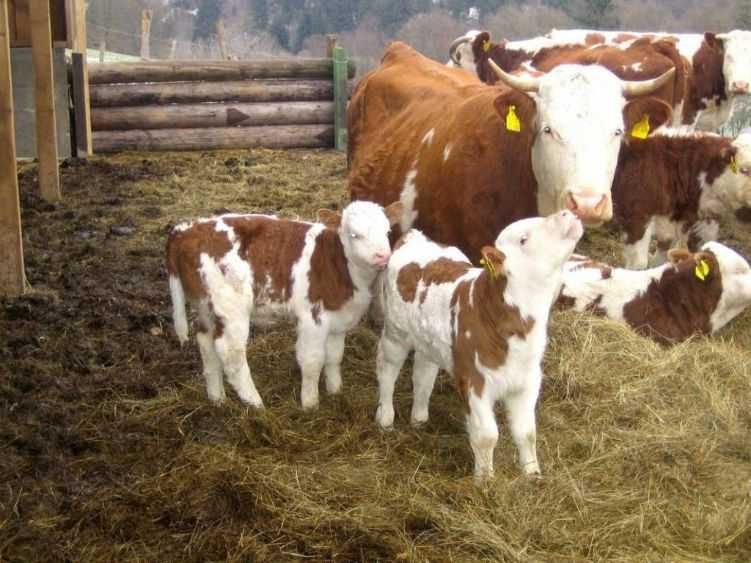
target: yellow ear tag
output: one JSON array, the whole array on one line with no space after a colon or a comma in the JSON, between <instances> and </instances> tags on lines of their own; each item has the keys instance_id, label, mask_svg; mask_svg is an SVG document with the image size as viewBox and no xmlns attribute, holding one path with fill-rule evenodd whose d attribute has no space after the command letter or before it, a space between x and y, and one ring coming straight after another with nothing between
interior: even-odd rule
<instances>
[{"instance_id":1,"label":"yellow ear tag","mask_svg":"<svg viewBox=\"0 0 751 563\"><path fill-rule=\"evenodd\" d=\"M482 48L485 53L487 53L491 48L491 44L490 40L485 40L484 42L483 40Z\"/></svg>"},{"instance_id":2,"label":"yellow ear tag","mask_svg":"<svg viewBox=\"0 0 751 563\"><path fill-rule=\"evenodd\" d=\"M730 162L730 168L732 172L736 174L738 173L738 169L736 160L735 156L732 156Z\"/></svg>"},{"instance_id":3,"label":"yellow ear tag","mask_svg":"<svg viewBox=\"0 0 751 563\"><path fill-rule=\"evenodd\" d=\"M700 260L696 266L694 270L696 277L702 281L705 281L708 274L709 274L710 270L709 264L704 260Z\"/></svg>"},{"instance_id":4,"label":"yellow ear tag","mask_svg":"<svg viewBox=\"0 0 751 563\"><path fill-rule=\"evenodd\" d=\"M632 137L640 139L646 139L650 131L649 120L649 116L646 114L644 114L640 121L635 124L632 129L631 134Z\"/></svg>"},{"instance_id":5,"label":"yellow ear tag","mask_svg":"<svg viewBox=\"0 0 751 563\"><path fill-rule=\"evenodd\" d=\"M479 262L483 265L490 275L492 279L496 279L498 275L494 265L492 261L484 257Z\"/></svg>"},{"instance_id":6,"label":"yellow ear tag","mask_svg":"<svg viewBox=\"0 0 751 563\"><path fill-rule=\"evenodd\" d=\"M506 130L514 132L521 132L521 126L520 121L516 113L516 105L510 105L508 111L506 118Z\"/></svg>"}]
</instances>

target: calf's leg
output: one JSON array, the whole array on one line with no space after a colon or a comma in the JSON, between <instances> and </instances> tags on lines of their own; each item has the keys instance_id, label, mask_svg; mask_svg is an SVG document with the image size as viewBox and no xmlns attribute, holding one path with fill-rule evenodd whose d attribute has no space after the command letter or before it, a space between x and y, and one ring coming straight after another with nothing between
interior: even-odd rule
<instances>
[{"instance_id":1,"label":"calf's leg","mask_svg":"<svg viewBox=\"0 0 751 563\"><path fill-rule=\"evenodd\" d=\"M245 307L239 306L232 317L219 317L223 324L223 333L215 339L216 350L222 362L227 379L236 392L241 401L253 407L262 408L263 403L252 379L247 361L246 350L249 332L249 316Z\"/></svg>"},{"instance_id":2,"label":"calf's leg","mask_svg":"<svg viewBox=\"0 0 751 563\"><path fill-rule=\"evenodd\" d=\"M427 422L429 415L429 402L437 375L439 371L439 366L431 361L428 357L416 351L414 359L413 372L412 376L413 380L413 403L411 417L411 425L418 426Z\"/></svg>"},{"instance_id":3,"label":"calf's leg","mask_svg":"<svg viewBox=\"0 0 751 563\"><path fill-rule=\"evenodd\" d=\"M336 394L340 392L342 387L341 366L345 344L345 333L330 333L326 339L325 372L326 391L331 394Z\"/></svg>"},{"instance_id":4,"label":"calf's leg","mask_svg":"<svg viewBox=\"0 0 751 563\"><path fill-rule=\"evenodd\" d=\"M540 474L540 469L537 458L536 449L536 424L534 411L539 392L541 375L530 378L528 385L524 389L506 396L504 400L511 435L519 453L519 463L525 475Z\"/></svg>"},{"instance_id":5,"label":"calf's leg","mask_svg":"<svg viewBox=\"0 0 751 563\"><path fill-rule=\"evenodd\" d=\"M203 302L198 305L199 318L198 329L196 335L203 366L203 373L206 383L208 399L216 403L222 403L226 398L222 375L222 362L216 351L214 341L217 329L216 318L210 313L208 302Z\"/></svg>"},{"instance_id":6,"label":"calf's leg","mask_svg":"<svg viewBox=\"0 0 751 563\"><path fill-rule=\"evenodd\" d=\"M400 370L409 352L410 348L388 334L388 329L384 328L378 345L376 365L379 388L379 403L376 415L376 421L383 429L393 426L394 415L393 398L394 386Z\"/></svg>"},{"instance_id":7,"label":"calf's leg","mask_svg":"<svg viewBox=\"0 0 751 563\"><path fill-rule=\"evenodd\" d=\"M301 322L298 325L298 334L296 344L296 357L302 374L301 397L301 404L303 409L310 409L317 408L319 403L319 393L318 389L320 374L326 360L326 333L319 326Z\"/></svg>"}]
</instances>

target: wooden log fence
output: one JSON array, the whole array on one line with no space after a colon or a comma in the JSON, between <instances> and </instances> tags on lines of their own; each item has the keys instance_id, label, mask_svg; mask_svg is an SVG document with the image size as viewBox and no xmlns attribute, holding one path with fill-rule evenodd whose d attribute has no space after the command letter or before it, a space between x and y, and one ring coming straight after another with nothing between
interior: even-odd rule
<instances>
[{"instance_id":1,"label":"wooden log fence","mask_svg":"<svg viewBox=\"0 0 751 563\"><path fill-rule=\"evenodd\" d=\"M335 147L343 151L346 141L346 132L343 118L349 91L347 80L355 75L354 63L347 60L343 47L335 47L335 57L231 61L190 61L166 60L91 65L89 72L93 152L103 153L127 150L157 151L162 150L190 150L263 147L278 148L309 147Z\"/></svg>"}]
</instances>

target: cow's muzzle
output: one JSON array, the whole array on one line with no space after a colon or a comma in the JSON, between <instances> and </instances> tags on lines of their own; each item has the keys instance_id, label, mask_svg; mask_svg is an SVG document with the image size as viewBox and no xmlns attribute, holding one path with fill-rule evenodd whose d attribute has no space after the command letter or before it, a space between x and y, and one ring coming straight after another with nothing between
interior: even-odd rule
<instances>
[{"instance_id":1,"label":"cow's muzzle","mask_svg":"<svg viewBox=\"0 0 751 563\"><path fill-rule=\"evenodd\" d=\"M730 94L749 94L749 82L747 81L738 80L732 82L730 88Z\"/></svg>"},{"instance_id":2,"label":"cow's muzzle","mask_svg":"<svg viewBox=\"0 0 751 563\"><path fill-rule=\"evenodd\" d=\"M565 207L571 211L587 226L595 226L612 219L612 208L610 196L606 194L595 196L587 196L577 195L572 192L568 192Z\"/></svg>"}]
</instances>

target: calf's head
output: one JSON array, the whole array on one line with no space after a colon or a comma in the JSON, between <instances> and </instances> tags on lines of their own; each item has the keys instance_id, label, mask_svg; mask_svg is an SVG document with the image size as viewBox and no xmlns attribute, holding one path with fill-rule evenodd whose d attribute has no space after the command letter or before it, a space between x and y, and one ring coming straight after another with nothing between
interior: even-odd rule
<instances>
[{"instance_id":1,"label":"calf's head","mask_svg":"<svg viewBox=\"0 0 751 563\"><path fill-rule=\"evenodd\" d=\"M718 242L707 242L702 247L702 252L713 256L718 266L722 290L720 300L711 318L712 331L718 330L740 313L751 304L751 267L746 259L730 248Z\"/></svg>"},{"instance_id":2,"label":"calf's head","mask_svg":"<svg viewBox=\"0 0 751 563\"><path fill-rule=\"evenodd\" d=\"M597 65L561 65L541 76L518 76L505 73L490 59L490 65L502 81L515 89L503 91L495 100L495 108L507 130L511 113L518 119L520 130L526 129L532 133L531 163L538 186L538 211L543 216L562 209L569 209L587 225L596 225L613 218L611 189L622 139L639 125L641 132L654 130L670 118L670 106L655 98L637 98L655 91L673 77L674 68L654 79L636 82L621 80L608 70Z\"/></svg>"},{"instance_id":3,"label":"calf's head","mask_svg":"<svg viewBox=\"0 0 751 563\"><path fill-rule=\"evenodd\" d=\"M495 248L503 254L503 270L510 276L514 276L523 281L528 280L534 284L535 280L546 281L562 268L565 261L569 259L578 241L583 233L582 223L571 211L564 210L545 217L536 217L516 221L501 231L495 242Z\"/></svg>"},{"instance_id":4,"label":"calf's head","mask_svg":"<svg viewBox=\"0 0 751 563\"><path fill-rule=\"evenodd\" d=\"M399 201L384 208L377 204L365 201L355 201L345 207L341 215L334 211L323 209L318 211L318 219L329 228L337 230L347 260L359 267L374 268L380 269L386 266L391 254L391 250L388 236L392 225L398 224L402 213L402 205Z\"/></svg>"}]
</instances>

